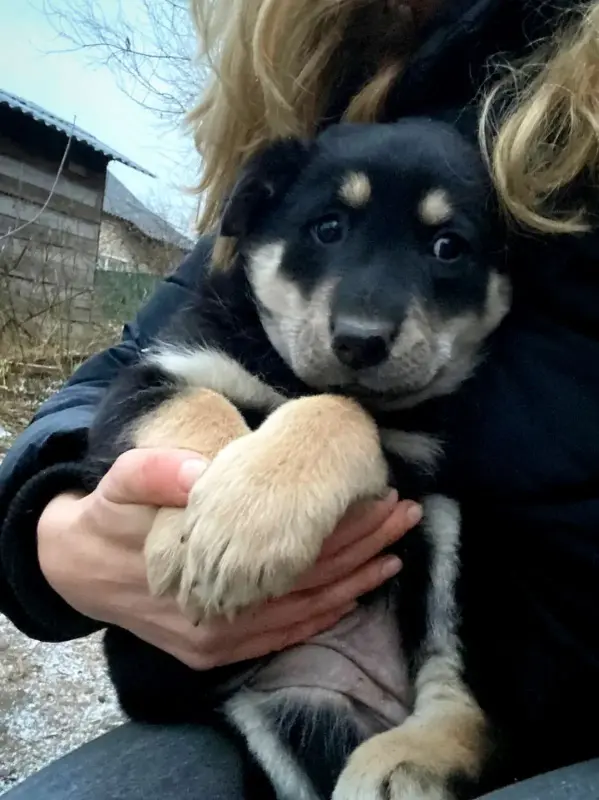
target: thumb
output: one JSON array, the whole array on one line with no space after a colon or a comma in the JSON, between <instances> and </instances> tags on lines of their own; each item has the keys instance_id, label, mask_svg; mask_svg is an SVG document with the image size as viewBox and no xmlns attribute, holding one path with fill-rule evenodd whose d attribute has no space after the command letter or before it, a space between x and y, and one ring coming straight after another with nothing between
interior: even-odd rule
<instances>
[{"instance_id":1,"label":"thumb","mask_svg":"<svg viewBox=\"0 0 599 800\"><path fill-rule=\"evenodd\" d=\"M120 456L100 483L97 490L109 501L116 504L125 504L176 507L186 506L189 490L208 465L208 461L194 451L181 449L149 448L130 450Z\"/></svg>"}]
</instances>

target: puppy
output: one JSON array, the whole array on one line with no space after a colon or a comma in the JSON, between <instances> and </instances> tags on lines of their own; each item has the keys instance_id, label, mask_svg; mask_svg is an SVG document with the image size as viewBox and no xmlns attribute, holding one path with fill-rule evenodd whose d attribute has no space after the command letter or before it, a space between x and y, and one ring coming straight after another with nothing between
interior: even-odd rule
<instances>
[{"instance_id":1,"label":"puppy","mask_svg":"<svg viewBox=\"0 0 599 800\"><path fill-rule=\"evenodd\" d=\"M417 414L435 399L455 392L474 370L510 305L509 282L502 268L503 238L487 176L478 152L449 126L421 118L390 125L337 125L310 141L276 141L250 160L225 205L212 265L199 278L197 296L134 366L123 371L100 410L90 435L88 466L92 485L121 452L131 447L168 446L195 448L213 461L192 490L186 510L161 510L144 548L151 592L175 595L183 612L195 623L219 614L232 617L241 610L290 591L318 556L324 541L353 502L382 496L391 484L424 503L424 521L401 542L405 573L363 604L360 632L351 645L366 659L367 637L378 631L379 657L391 670L402 646L409 666L410 714L405 722L372 692L316 690L294 688L289 653L233 668L219 678L221 710L242 734L283 800L438 800L452 797L456 786L475 786L482 773L489 745L488 723L464 677L469 642L460 640L460 610L455 593L460 574L460 516L456 502L434 493L434 472L443 445ZM166 719L194 719L206 681L122 632L108 631L106 652L123 707L135 717ZM342 721L343 744L318 754L327 766L320 775L310 771L315 759L299 756L295 744L332 723ZM293 651L322 676L327 661L310 661L310 643ZM299 736L279 725L291 707Z\"/></svg>"}]
</instances>

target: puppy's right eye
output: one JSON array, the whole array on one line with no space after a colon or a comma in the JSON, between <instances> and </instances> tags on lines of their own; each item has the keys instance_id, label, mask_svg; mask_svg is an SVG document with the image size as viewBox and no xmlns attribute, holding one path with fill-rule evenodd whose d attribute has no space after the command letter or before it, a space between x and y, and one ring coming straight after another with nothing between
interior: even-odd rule
<instances>
[{"instance_id":1,"label":"puppy's right eye","mask_svg":"<svg viewBox=\"0 0 599 800\"><path fill-rule=\"evenodd\" d=\"M460 258L466 250L466 242L460 237L455 234L447 233L437 237L433 243L433 253L436 259L446 262L453 262Z\"/></svg>"},{"instance_id":2,"label":"puppy's right eye","mask_svg":"<svg viewBox=\"0 0 599 800\"><path fill-rule=\"evenodd\" d=\"M339 242L344 238L345 232L345 226L340 216L336 214L329 214L311 224L311 232L313 236L319 244L328 245L334 244Z\"/></svg>"}]
</instances>

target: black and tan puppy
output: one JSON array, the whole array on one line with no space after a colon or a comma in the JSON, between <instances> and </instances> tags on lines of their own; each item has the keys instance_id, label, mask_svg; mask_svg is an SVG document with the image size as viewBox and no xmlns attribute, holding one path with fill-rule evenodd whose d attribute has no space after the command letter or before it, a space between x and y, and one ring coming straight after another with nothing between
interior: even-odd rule
<instances>
[{"instance_id":1,"label":"black and tan puppy","mask_svg":"<svg viewBox=\"0 0 599 800\"><path fill-rule=\"evenodd\" d=\"M196 622L213 614L228 614L289 591L318 556L324 541L351 503L384 493L389 483L398 484L403 495L424 499L425 521L404 540L405 575L386 594L402 593L398 622L409 661L414 692L412 713L404 724L369 738L357 721L359 714L349 701L333 710L355 724L354 745L367 738L351 756L334 790L334 800L437 800L450 797L455 781L477 782L487 749L487 722L463 676L469 643L461 642L456 587L460 579L460 513L454 501L434 494L434 466L442 448L433 431L414 428L412 410L434 398L453 393L475 368L486 340L509 310L509 287L499 265L503 248L486 173L477 151L447 125L420 119L389 125L339 125L310 141L277 141L250 161L225 206L214 258L231 249L233 260L198 277L198 299L116 384L90 432L90 474L100 475L122 450L135 446L185 446L214 459L192 491L185 511L162 510L146 543L149 584L154 593L175 593L184 612ZM281 692L267 708L250 693L227 698L224 708L270 776L282 800L315 800L331 796L333 784L319 783L294 757L290 743L277 742L276 716L290 698ZM174 679L174 668L157 655L154 664L146 646L128 642L126 656L119 652L117 635L107 649L122 704L131 714L153 716L142 709L161 703L166 715L194 706L194 675ZM304 692L299 705L320 707L336 703ZM331 763L331 781L342 765Z\"/></svg>"}]
</instances>

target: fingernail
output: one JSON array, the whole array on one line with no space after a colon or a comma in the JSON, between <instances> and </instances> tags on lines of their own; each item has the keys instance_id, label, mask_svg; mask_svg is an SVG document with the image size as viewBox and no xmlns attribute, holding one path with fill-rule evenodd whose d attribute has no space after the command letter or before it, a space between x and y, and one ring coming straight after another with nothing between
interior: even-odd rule
<instances>
[{"instance_id":1,"label":"fingernail","mask_svg":"<svg viewBox=\"0 0 599 800\"><path fill-rule=\"evenodd\" d=\"M408 507L406 511L406 519L410 525L416 525L422 518L422 506L416 503L411 503Z\"/></svg>"},{"instance_id":2,"label":"fingernail","mask_svg":"<svg viewBox=\"0 0 599 800\"><path fill-rule=\"evenodd\" d=\"M398 502L399 497L398 492L396 489L392 488L384 499L386 501L395 503Z\"/></svg>"},{"instance_id":3,"label":"fingernail","mask_svg":"<svg viewBox=\"0 0 599 800\"><path fill-rule=\"evenodd\" d=\"M184 491L189 491L205 471L208 465L208 462L199 458L197 459L189 459L183 462L180 468L178 477L180 485Z\"/></svg>"},{"instance_id":4,"label":"fingernail","mask_svg":"<svg viewBox=\"0 0 599 800\"><path fill-rule=\"evenodd\" d=\"M402 563L400 559L394 556L385 559L383 563L381 570L382 578L386 580L393 577L399 573L402 567Z\"/></svg>"}]
</instances>

